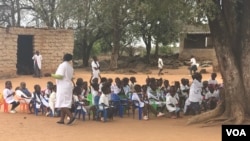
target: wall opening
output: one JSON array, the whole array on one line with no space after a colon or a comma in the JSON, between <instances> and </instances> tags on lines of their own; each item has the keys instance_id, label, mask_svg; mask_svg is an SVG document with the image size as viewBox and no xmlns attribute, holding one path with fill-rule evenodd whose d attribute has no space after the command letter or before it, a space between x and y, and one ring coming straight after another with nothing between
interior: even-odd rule
<instances>
[{"instance_id":1,"label":"wall opening","mask_svg":"<svg viewBox=\"0 0 250 141\"><path fill-rule=\"evenodd\" d=\"M17 70L17 74L20 75L29 75L33 74L33 62L32 58L33 54L33 40L34 36L32 35L18 35L17 55L17 65L16 63Z\"/></svg>"},{"instance_id":2,"label":"wall opening","mask_svg":"<svg viewBox=\"0 0 250 141\"><path fill-rule=\"evenodd\" d=\"M187 34L187 35L184 40L184 48L194 48L196 49L201 48L211 48L213 47L212 44L210 37L210 35L208 34Z\"/></svg>"}]
</instances>

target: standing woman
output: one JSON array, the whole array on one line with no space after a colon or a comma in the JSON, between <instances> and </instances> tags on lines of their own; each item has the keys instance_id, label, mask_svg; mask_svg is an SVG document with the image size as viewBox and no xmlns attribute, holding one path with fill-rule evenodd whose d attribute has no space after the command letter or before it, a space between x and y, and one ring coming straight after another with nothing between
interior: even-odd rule
<instances>
[{"instance_id":1,"label":"standing woman","mask_svg":"<svg viewBox=\"0 0 250 141\"><path fill-rule=\"evenodd\" d=\"M41 69L42 59L42 55L38 52L40 51L36 51L36 52L32 58L34 62L34 77L41 77Z\"/></svg>"},{"instance_id":2,"label":"standing woman","mask_svg":"<svg viewBox=\"0 0 250 141\"><path fill-rule=\"evenodd\" d=\"M95 56L93 56L93 60L91 64L92 70L92 79L97 78L99 78L97 79L101 78L100 73L100 66L98 60L99 59Z\"/></svg>"},{"instance_id":3,"label":"standing woman","mask_svg":"<svg viewBox=\"0 0 250 141\"><path fill-rule=\"evenodd\" d=\"M51 76L55 78L56 78L56 85L57 89L56 94L56 99L55 108L57 108L61 109L61 119L56 123L60 124L64 124L64 120L66 115L70 118L69 122L66 124L70 125L74 123L75 119L72 114L70 110L72 105L72 99L73 85L72 80L74 71L72 66L70 62L72 60L73 56L70 54L65 54L63 58L63 62L58 66L56 73Z\"/></svg>"}]
</instances>

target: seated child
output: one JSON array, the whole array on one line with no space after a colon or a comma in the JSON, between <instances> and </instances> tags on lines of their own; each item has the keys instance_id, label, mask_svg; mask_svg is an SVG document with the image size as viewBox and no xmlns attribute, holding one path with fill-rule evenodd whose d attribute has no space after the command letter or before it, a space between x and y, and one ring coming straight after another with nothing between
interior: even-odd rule
<instances>
[{"instance_id":1,"label":"seated child","mask_svg":"<svg viewBox=\"0 0 250 141\"><path fill-rule=\"evenodd\" d=\"M32 96L31 92L26 88L26 83L25 82L21 82L20 85L20 90L27 96L23 96L26 97L27 99L27 97L31 98Z\"/></svg>"},{"instance_id":2,"label":"seated child","mask_svg":"<svg viewBox=\"0 0 250 141\"><path fill-rule=\"evenodd\" d=\"M43 96L47 102L49 102L49 98L53 90L52 90L54 85L53 82L49 81L48 80L46 88L43 92Z\"/></svg>"},{"instance_id":3,"label":"seated child","mask_svg":"<svg viewBox=\"0 0 250 141\"><path fill-rule=\"evenodd\" d=\"M159 117L163 116L165 114L161 114L161 112L156 110L158 109L156 108L151 104L150 104L147 93L147 89L148 89L147 85L142 85L142 94L138 94L139 97L143 97L141 98L145 105L143 106L146 107L147 111L147 115L144 113L147 117L148 119L148 113L151 112L156 116Z\"/></svg>"},{"instance_id":4,"label":"seated child","mask_svg":"<svg viewBox=\"0 0 250 141\"><path fill-rule=\"evenodd\" d=\"M108 96L111 92L110 85L109 83L105 83L104 85L103 83L102 90L102 94L100 96L99 103L99 107L97 107L101 110L105 110L103 109L104 107L107 111L107 114L109 118L112 118L113 114L113 106L112 108L109 104L109 98ZM104 114L103 116L102 114L101 121L105 121L104 116Z\"/></svg>"},{"instance_id":5,"label":"seated child","mask_svg":"<svg viewBox=\"0 0 250 141\"><path fill-rule=\"evenodd\" d=\"M85 113L87 113L87 111L85 107L85 101L84 97L81 96L82 91L81 87L76 86L73 90L73 100L76 105L77 103L77 107L74 107L78 110L80 110L82 108Z\"/></svg>"},{"instance_id":6,"label":"seated child","mask_svg":"<svg viewBox=\"0 0 250 141\"><path fill-rule=\"evenodd\" d=\"M56 114L55 109L56 95L56 85L53 85L52 90L52 92L49 97L49 105L52 115L55 116Z\"/></svg>"},{"instance_id":7,"label":"seated child","mask_svg":"<svg viewBox=\"0 0 250 141\"><path fill-rule=\"evenodd\" d=\"M178 104L178 100L175 98L176 90L174 86L171 86L170 89L169 93L166 98L166 106L168 110L171 114L171 118L176 118L180 117L179 112L180 114L180 109Z\"/></svg>"},{"instance_id":8,"label":"seated child","mask_svg":"<svg viewBox=\"0 0 250 141\"><path fill-rule=\"evenodd\" d=\"M22 103L26 103L29 104L31 100L31 97L29 97L22 91L20 87L16 87L15 92L16 96L15 94L15 97L18 101Z\"/></svg>"},{"instance_id":9,"label":"seated child","mask_svg":"<svg viewBox=\"0 0 250 141\"><path fill-rule=\"evenodd\" d=\"M7 103L12 105L10 112L11 113L16 113L15 107L16 108L20 103L20 102L15 100L14 97L15 93L12 89L12 82L10 81L6 81L5 83L5 87L3 91L3 95L4 99L6 102Z\"/></svg>"},{"instance_id":10,"label":"seated child","mask_svg":"<svg viewBox=\"0 0 250 141\"><path fill-rule=\"evenodd\" d=\"M141 86L137 84L135 85L134 86L134 92L133 92L131 100L133 101L137 101L139 103L135 103L136 105L134 106L138 106L142 108L143 110L143 118L144 120L148 120L148 117L147 112L148 114L147 109L147 107L146 107L144 102L142 98L143 97L139 97L139 93L141 96Z\"/></svg>"},{"instance_id":11,"label":"seated child","mask_svg":"<svg viewBox=\"0 0 250 141\"><path fill-rule=\"evenodd\" d=\"M214 85L209 85L208 88L209 88L209 92L207 93L205 97L208 109L212 110L213 109L217 106L217 102L219 101L219 92L215 90L215 89Z\"/></svg>"},{"instance_id":12,"label":"seated child","mask_svg":"<svg viewBox=\"0 0 250 141\"><path fill-rule=\"evenodd\" d=\"M157 116L160 117L160 116L164 116L163 110L165 109L165 100L164 102L161 98L160 100L160 95L157 91L157 86L156 81L153 77L152 79L151 77L150 84L147 88L147 95L149 100L149 104L153 106L155 105L156 106L156 110L159 110L159 112Z\"/></svg>"},{"instance_id":13,"label":"seated child","mask_svg":"<svg viewBox=\"0 0 250 141\"><path fill-rule=\"evenodd\" d=\"M46 116L49 116L50 112L49 104L47 100L46 100L42 94L41 88L40 85L37 84L35 85L34 86L33 98L36 103L36 105L35 105L37 109L43 108L43 106L46 107L47 111Z\"/></svg>"}]
</instances>

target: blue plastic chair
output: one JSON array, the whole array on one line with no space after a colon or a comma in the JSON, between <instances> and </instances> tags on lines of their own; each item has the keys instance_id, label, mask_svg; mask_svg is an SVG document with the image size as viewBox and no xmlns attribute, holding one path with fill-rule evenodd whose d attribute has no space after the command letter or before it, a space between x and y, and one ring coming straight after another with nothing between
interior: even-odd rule
<instances>
[{"instance_id":1,"label":"blue plastic chair","mask_svg":"<svg viewBox=\"0 0 250 141\"><path fill-rule=\"evenodd\" d=\"M107 112L107 110L103 104L102 106L104 107L101 109L99 108L100 104L99 103L100 96L98 95L94 97L94 101L96 109L96 113L95 118L97 120L101 117L99 116L101 112L101 114L102 114L104 118L104 122L106 122L108 117Z\"/></svg>"},{"instance_id":2,"label":"blue plastic chair","mask_svg":"<svg viewBox=\"0 0 250 141\"><path fill-rule=\"evenodd\" d=\"M81 103L77 102L74 103L76 107L74 113L74 117L76 118L78 114L78 118L79 120L81 116L81 114L84 121L85 119L85 114L86 114L84 110L83 109L83 105ZM77 108L80 106L80 109Z\"/></svg>"},{"instance_id":3,"label":"blue plastic chair","mask_svg":"<svg viewBox=\"0 0 250 141\"><path fill-rule=\"evenodd\" d=\"M138 116L139 120L142 120L142 111L143 111L142 107L138 106L140 105L139 102L140 101L135 100L131 101L133 102L132 108L134 109L132 109L133 113L133 118L135 118L135 109L138 109Z\"/></svg>"},{"instance_id":4,"label":"blue plastic chair","mask_svg":"<svg viewBox=\"0 0 250 141\"><path fill-rule=\"evenodd\" d=\"M41 103L40 108L37 108L36 106L37 102L36 99L37 95L35 93L34 96L31 101L32 103L32 107L34 111L34 114L37 116L40 111L42 114L45 114L44 106L45 107L42 103L41 101L40 105Z\"/></svg>"},{"instance_id":5,"label":"blue plastic chair","mask_svg":"<svg viewBox=\"0 0 250 141\"><path fill-rule=\"evenodd\" d=\"M121 117L123 117L124 107L123 103L126 101L120 99L120 97L116 94L111 94L110 106L111 105L114 107L116 112L118 112L118 115Z\"/></svg>"}]
</instances>

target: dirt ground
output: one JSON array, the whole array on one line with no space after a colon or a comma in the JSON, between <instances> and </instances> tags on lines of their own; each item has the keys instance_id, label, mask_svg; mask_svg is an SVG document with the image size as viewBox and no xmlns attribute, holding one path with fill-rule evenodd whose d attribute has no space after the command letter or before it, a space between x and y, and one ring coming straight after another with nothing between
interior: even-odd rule
<instances>
[{"instance_id":1,"label":"dirt ground","mask_svg":"<svg viewBox=\"0 0 250 141\"><path fill-rule=\"evenodd\" d=\"M221 141L221 126L208 127L202 128L201 124L191 125L186 125L187 120L191 116L184 116L179 119L172 119L165 117L158 118L151 115L149 121L138 120L138 118L133 119L132 112L129 116L125 115L123 118L115 117L113 121L109 121L105 123L86 119L85 121L79 120L72 126L63 125L59 125L55 122L60 119L52 117L46 117L42 115L35 116L35 115L19 111L15 114L3 113L3 105L0 111L0 141L53 141L57 140L64 141L84 140L93 141L111 141L109 140L118 141L161 141L165 140L172 141L181 141L185 140L190 141ZM13 88L19 86L20 82L25 81L29 90L33 93L33 86L36 84L40 84L42 88L46 88L46 82L49 81L56 82L53 78L48 77L38 78L34 78L28 75L24 76L19 76L15 78L5 79L0 79L0 89L3 90L5 81L7 80L11 80L13 84ZM191 78L186 67L184 67L177 70L164 70L163 79L168 79L172 83L183 78ZM133 74L137 79L137 83L144 84L147 76L151 77L160 78L157 74L158 70L157 69L152 71L153 73L148 75L146 74ZM82 77L85 81L89 81L91 72L80 69L75 69L75 78ZM103 72L102 76L110 78L121 77L130 77L132 74L112 74L108 72ZM211 68L206 68L208 73L203 75L203 80L207 80L210 78ZM218 81L222 83L220 74L218 74ZM20 110L18 106L17 110Z\"/></svg>"}]
</instances>

